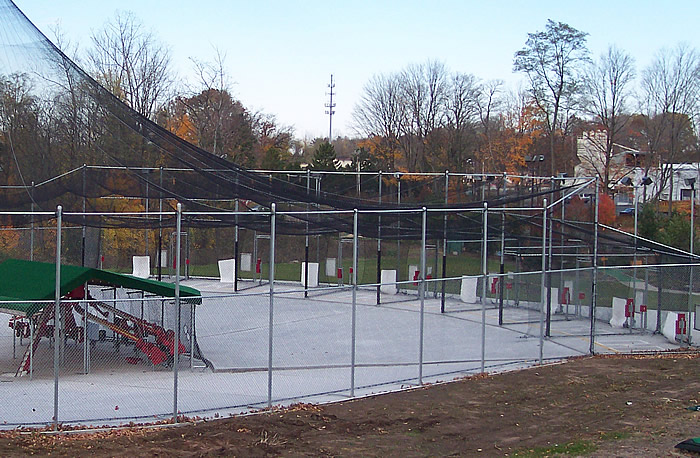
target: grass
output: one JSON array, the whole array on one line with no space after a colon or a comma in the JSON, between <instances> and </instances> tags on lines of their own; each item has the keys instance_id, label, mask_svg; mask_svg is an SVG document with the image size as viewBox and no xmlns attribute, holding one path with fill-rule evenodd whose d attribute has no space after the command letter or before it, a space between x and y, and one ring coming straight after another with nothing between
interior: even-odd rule
<instances>
[{"instance_id":1,"label":"grass","mask_svg":"<svg viewBox=\"0 0 700 458\"><path fill-rule=\"evenodd\" d=\"M597 450L597 446L592 441L584 440L578 440L564 444L557 444L547 447L538 447L531 449L523 450L515 453L514 456L527 458L548 457L559 455L578 456L583 456L592 453Z\"/></svg>"},{"instance_id":2,"label":"grass","mask_svg":"<svg viewBox=\"0 0 700 458\"><path fill-rule=\"evenodd\" d=\"M478 257L464 255L460 256L447 256L447 270L448 276L477 275L481 274L481 261ZM358 283L363 284L377 284L377 263L376 258L359 258L358 263ZM277 262L275 269L275 278L284 281L299 281L301 277L301 261ZM202 276L219 277L218 264L213 263L204 265L190 265L190 276ZM391 252L382 256L382 270L397 268L395 254ZM323 283L337 283L337 276L325 276L325 262L322 260L319 271L319 281ZM406 259L401 259L402 269L407 271L409 265L420 265L420 258L410 257ZM426 261L426 267L431 268L434 276L436 272L440 272L442 260L438 259L437 267L434 258ZM344 276L348 276L352 263L352 259L343 259L342 265ZM499 261L492 258L489 262L489 271L498 273L500 266ZM256 277L269 278L268 263L263 262L261 266L261 274L257 274ZM253 272L238 271L241 278L253 278ZM506 270L513 269L514 265L506 264ZM407 272L402 272L402 280L406 280Z\"/></svg>"},{"instance_id":3,"label":"grass","mask_svg":"<svg viewBox=\"0 0 700 458\"><path fill-rule=\"evenodd\" d=\"M631 269L600 269L597 287L597 304L610 307L613 297L627 298L632 296L633 292L628 283L633 278ZM463 275L480 275L482 270L482 261L478 253L463 253L457 256L449 254L446 259L448 277L459 277ZM528 275L523 275L513 280L506 280L507 283L513 283L513 288L505 294L512 298L517 290L520 300L535 302L540 301L540 276L536 271ZM667 287L663 292L661 304L662 310L673 311L687 311L688 295L684 291ZM585 270L580 273L577 280L575 272L567 272L564 279L578 285L572 295L572 302L577 303L579 290L586 293L586 298L581 304L589 306L592 287L591 270ZM375 257L358 259L358 280L360 284L377 284L377 261ZM301 262L297 261L278 262L276 266L275 279L285 281L299 281L301 276ZM219 273L217 263L202 265L190 265L190 276L218 277ZM442 257L430 256L426 261L426 266L434 277L439 277L442 270ZM419 265L420 261L419 256L411 256L401 258L401 277L399 281L407 281L408 265ZM382 254L382 269L396 269L397 261L395 251L385 250ZM239 274L242 279L269 278L268 263L262 262L260 275L240 270ZM325 260L322 260L319 271L319 282L334 284L338 282L337 276L325 276ZM656 310L658 302L658 292L652 288L648 291L647 304L648 310ZM461 281L447 281L445 289L448 294L460 294ZM347 283L352 260L344 257L342 264L345 285ZM488 263L489 272L499 272L500 268L499 259L493 256ZM667 283L669 275L676 283L683 274L672 271L663 278ZM552 273L552 285L557 288L560 284L560 273ZM505 263L505 271L515 271L517 266L511 261ZM401 287L406 289L417 290L417 285L410 283ZM441 285L430 284L428 290L441 289ZM637 271L638 281L643 282L643 275ZM650 277L650 283L654 284L655 280ZM489 292L488 297L497 297ZM168 273L170 269L164 269L164 273Z\"/></svg>"},{"instance_id":4,"label":"grass","mask_svg":"<svg viewBox=\"0 0 700 458\"><path fill-rule=\"evenodd\" d=\"M513 456L528 458L548 457L561 455L568 456L583 456L588 455L594 452L598 449L597 443L592 440L584 440L582 439L569 442L565 444L556 444L546 447L538 447L516 451ZM630 437L630 433L626 432L601 432L599 436L599 441L618 440Z\"/></svg>"}]
</instances>

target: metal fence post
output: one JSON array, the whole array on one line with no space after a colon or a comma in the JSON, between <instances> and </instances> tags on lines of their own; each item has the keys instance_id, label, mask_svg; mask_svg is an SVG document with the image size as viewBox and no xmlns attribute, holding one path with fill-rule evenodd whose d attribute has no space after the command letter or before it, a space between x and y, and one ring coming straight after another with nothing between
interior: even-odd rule
<instances>
[{"instance_id":1,"label":"metal fence post","mask_svg":"<svg viewBox=\"0 0 700 458\"><path fill-rule=\"evenodd\" d=\"M180 315L180 279L181 257L181 234L182 212L182 204L178 203L176 209L177 209L176 224L176 250L175 258L176 262L175 285L175 321L173 353L173 422L178 423L178 374L179 352Z\"/></svg>"},{"instance_id":2,"label":"metal fence post","mask_svg":"<svg viewBox=\"0 0 700 458\"><path fill-rule=\"evenodd\" d=\"M546 284L546 258L547 224L547 200L546 197L543 201L542 229L541 272L541 296L540 319L539 351L539 364L543 364L544 327L545 315L545 306L547 305Z\"/></svg>"},{"instance_id":3,"label":"metal fence post","mask_svg":"<svg viewBox=\"0 0 700 458\"><path fill-rule=\"evenodd\" d=\"M268 407L272 407L272 385L273 379L272 375L273 359L273 340L274 306L274 277L275 255L276 209L276 204L272 202L270 217L270 251L269 255L270 259L269 264L269 316L268 339L268 384L267 403Z\"/></svg>"},{"instance_id":4,"label":"metal fence post","mask_svg":"<svg viewBox=\"0 0 700 458\"><path fill-rule=\"evenodd\" d=\"M308 233L309 233L309 223L308 219L309 205L307 202L306 206L307 216L305 224L306 233L305 235L304 266L304 277L303 281L304 289L304 297L308 299L309 279L309 243L310 241ZM307 199L310 194L310 168L307 167L306 172L306 191Z\"/></svg>"},{"instance_id":5,"label":"metal fence post","mask_svg":"<svg viewBox=\"0 0 700 458\"><path fill-rule=\"evenodd\" d=\"M377 265L376 280L377 284L376 291L376 306L380 305L381 299L381 223L381 213L378 214L377 245ZM382 203L382 172L381 169L378 173L378 200L380 207Z\"/></svg>"},{"instance_id":6,"label":"metal fence post","mask_svg":"<svg viewBox=\"0 0 700 458\"><path fill-rule=\"evenodd\" d=\"M238 292L239 261L239 227L238 222L239 214L238 216L239 208L239 200L240 199L236 198L235 203L235 218L234 241L234 292Z\"/></svg>"},{"instance_id":7,"label":"metal fence post","mask_svg":"<svg viewBox=\"0 0 700 458\"><path fill-rule=\"evenodd\" d=\"M547 260L546 283L547 296L546 313L546 323L545 334L547 337L551 337L551 325L552 283L552 263L553 251L552 253L553 245L553 234L554 208L552 208L551 215L548 221L549 225ZM554 191L554 177L550 177L550 193L553 201L555 200Z\"/></svg>"},{"instance_id":8,"label":"metal fence post","mask_svg":"<svg viewBox=\"0 0 700 458\"><path fill-rule=\"evenodd\" d=\"M85 282L83 286L84 290L83 299L83 311L84 309L83 318L83 353L84 373L86 376L89 372L90 357L89 352L90 350L88 334L87 332L88 328L88 316L89 304L88 299L89 295L89 291L87 282Z\"/></svg>"},{"instance_id":9,"label":"metal fence post","mask_svg":"<svg viewBox=\"0 0 700 458\"><path fill-rule=\"evenodd\" d=\"M34 224L34 212L35 208L34 195L35 184L33 180L31 183L31 189L30 196L31 204L30 211L31 209L30 228L30 261L34 261L34 239L35 235L34 233L35 229Z\"/></svg>"},{"instance_id":10,"label":"metal fence post","mask_svg":"<svg viewBox=\"0 0 700 458\"><path fill-rule=\"evenodd\" d=\"M58 205L56 210L57 224L56 247L55 295L54 312L54 379L54 410L53 423L54 429L58 429L58 425L59 417L58 413L59 391L59 343L60 339L59 326L60 322L59 317L60 313L61 283L61 255L62 221L62 206Z\"/></svg>"},{"instance_id":11,"label":"metal fence post","mask_svg":"<svg viewBox=\"0 0 700 458\"><path fill-rule=\"evenodd\" d=\"M356 350L356 311L357 289L358 246L358 210L354 208L353 221L353 249L352 272L352 306L351 329L351 385L350 394L354 398L355 382Z\"/></svg>"},{"instance_id":12,"label":"metal fence post","mask_svg":"<svg viewBox=\"0 0 700 458\"><path fill-rule=\"evenodd\" d=\"M481 309L481 366L480 364L481 373L485 373L485 352L486 330L486 296L487 292L488 270L487 262L488 252L488 202L483 202L483 236L482 259L482 273L483 277L482 286Z\"/></svg>"},{"instance_id":13,"label":"metal fence post","mask_svg":"<svg viewBox=\"0 0 700 458\"><path fill-rule=\"evenodd\" d=\"M195 310L195 305L193 301L190 305L190 357L189 359L191 372L194 368L195 341L195 328L196 324L195 319L196 319L195 315L196 311Z\"/></svg>"},{"instance_id":14,"label":"metal fence post","mask_svg":"<svg viewBox=\"0 0 700 458\"><path fill-rule=\"evenodd\" d=\"M597 301L598 260L598 248L599 214L599 184L597 179L595 186L594 231L593 264L592 292L590 316L590 346L589 351L591 355L595 355L595 316Z\"/></svg>"},{"instance_id":15,"label":"metal fence post","mask_svg":"<svg viewBox=\"0 0 700 458\"><path fill-rule=\"evenodd\" d=\"M441 313L445 312L446 289L447 267L447 228L448 224L447 220L448 214L446 209L443 213L443 241L442 270L443 281L441 283ZM445 170L445 194L444 199L445 207L448 206L449 199L448 195L449 191L449 171Z\"/></svg>"},{"instance_id":16,"label":"metal fence post","mask_svg":"<svg viewBox=\"0 0 700 458\"><path fill-rule=\"evenodd\" d=\"M499 271L500 275L499 280L499 308L498 321L499 327L503 325L504 292L506 279L505 275L505 227L506 219L505 208L502 208L501 215L501 228L500 251L500 264ZM507 192L506 187L506 174L504 171L503 178L503 196L504 198ZM501 206L505 207L505 203Z\"/></svg>"},{"instance_id":17,"label":"metal fence post","mask_svg":"<svg viewBox=\"0 0 700 458\"><path fill-rule=\"evenodd\" d=\"M427 222L427 208L423 206L422 211L421 249L420 262L420 284L419 288L420 304L420 318L419 341L419 384L423 385L423 364L424 342L424 330L425 308L425 295L426 277L425 273L426 263L426 244Z\"/></svg>"}]
</instances>

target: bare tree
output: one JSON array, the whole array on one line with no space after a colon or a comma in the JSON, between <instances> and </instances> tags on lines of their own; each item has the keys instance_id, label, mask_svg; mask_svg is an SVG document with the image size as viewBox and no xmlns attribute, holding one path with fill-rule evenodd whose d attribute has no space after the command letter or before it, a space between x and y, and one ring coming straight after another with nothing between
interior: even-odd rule
<instances>
[{"instance_id":1,"label":"bare tree","mask_svg":"<svg viewBox=\"0 0 700 458\"><path fill-rule=\"evenodd\" d=\"M685 44L681 44L672 50L662 49L656 56L651 65L644 70L642 84L644 113L650 122L656 121L659 125L652 131L655 135L649 139L649 151L657 155L660 168L660 181L658 189L663 189L667 184L670 186L668 211L670 215L672 208L673 184L672 176L674 163L685 162L684 157L694 145L684 141L684 135L693 130L692 119L698 112L698 98L700 94L700 56L696 50ZM668 140L664 148L664 138Z\"/></svg>"},{"instance_id":2,"label":"bare tree","mask_svg":"<svg viewBox=\"0 0 700 458\"><path fill-rule=\"evenodd\" d=\"M435 150L435 145L431 145L431 133L444 126L446 119L446 107L449 89L448 73L445 65L439 62L432 61L419 65L410 65L400 75L401 98L406 104L407 121L403 123L402 144L409 170L428 170L432 168L432 164L427 159Z\"/></svg>"},{"instance_id":3,"label":"bare tree","mask_svg":"<svg viewBox=\"0 0 700 458\"><path fill-rule=\"evenodd\" d=\"M152 32L145 30L141 22L131 12L118 12L111 22L106 23L102 29L93 33L92 38L93 48L87 53L97 80L113 93L124 101L133 109L144 116L152 119L159 107L163 105L168 98L173 79L170 68L170 56L168 48L160 44Z\"/></svg>"},{"instance_id":4,"label":"bare tree","mask_svg":"<svg viewBox=\"0 0 700 458\"><path fill-rule=\"evenodd\" d=\"M544 31L529 34L524 48L516 52L514 59L514 71L525 73L529 79L532 97L543 114L550 145L550 160L551 174L554 175L557 169L555 162L555 137L557 130L561 128L562 120L569 118L561 115L573 101L578 88L578 72L581 64L587 61L586 33L580 31L564 23L548 20Z\"/></svg>"},{"instance_id":5,"label":"bare tree","mask_svg":"<svg viewBox=\"0 0 700 458\"><path fill-rule=\"evenodd\" d=\"M390 170L394 170L396 166L395 160L399 147L399 141L401 134L404 130L405 116L405 108L400 95L400 81L398 75L376 75L364 86L363 95L353 111L353 119L356 131L360 134L369 138L375 138L381 141L381 156L379 160L380 164Z\"/></svg>"},{"instance_id":6,"label":"bare tree","mask_svg":"<svg viewBox=\"0 0 700 458\"><path fill-rule=\"evenodd\" d=\"M476 149L476 131L478 107L481 85L479 81L474 75L461 73L451 74L445 110L446 114L445 128L448 138L445 146L446 152L445 165L451 170L455 168L459 170L465 170L469 160L474 160L473 154Z\"/></svg>"},{"instance_id":7,"label":"bare tree","mask_svg":"<svg viewBox=\"0 0 700 458\"><path fill-rule=\"evenodd\" d=\"M610 193L612 184L622 178L625 163L615 156L615 145L619 144L623 133L629 119L627 115L627 101L631 94L631 84L635 76L634 61L629 54L612 46L595 61L591 63L585 71L583 88L584 96L584 111L591 115L604 133L602 138L594 135L589 137L596 151L591 157L586 156L580 158L585 168L593 171L601 180L604 192Z\"/></svg>"},{"instance_id":8,"label":"bare tree","mask_svg":"<svg viewBox=\"0 0 700 458\"><path fill-rule=\"evenodd\" d=\"M225 65L226 55L221 53L219 49L215 48L216 57L213 62L203 61L192 58L199 80L199 89L192 92L199 93L204 97L202 104L205 109L199 112L208 119L206 124L213 126L213 134L212 153L219 155L218 148L219 144L218 140L221 132L224 115L224 109L225 97L220 96L225 93L230 93L230 87L229 78L225 70Z\"/></svg>"},{"instance_id":9,"label":"bare tree","mask_svg":"<svg viewBox=\"0 0 700 458\"><path fill-rule=\"evenodd\" d=\"M486 158L482 158L482 160L486 159L493 163L495 159L492 143L493 124L492 119L493 114L496 113L501 103L499 97L501 89L504 84L502 80L492 80L483 84L476 100L476 104L482 129L482 134L486 148Z\"/></svg>"}]
</instances>

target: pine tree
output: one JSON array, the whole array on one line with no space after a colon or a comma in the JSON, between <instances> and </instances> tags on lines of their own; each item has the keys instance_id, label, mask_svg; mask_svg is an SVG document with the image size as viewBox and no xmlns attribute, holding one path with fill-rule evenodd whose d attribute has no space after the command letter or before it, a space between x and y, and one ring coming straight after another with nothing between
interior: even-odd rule
<instances>
[{"instance_id":1,"label":"pine tree","mask_svg":"<svg viewBox=\"0 0 700 458\"><path fill-rule=\"evenodd\" d=\"M311 163L311 169L325 171L333 171L337 170L337 161L335 149L329 142L325 141L319 145L318 149L314 153Z\"/></svg>"}]
</instances>

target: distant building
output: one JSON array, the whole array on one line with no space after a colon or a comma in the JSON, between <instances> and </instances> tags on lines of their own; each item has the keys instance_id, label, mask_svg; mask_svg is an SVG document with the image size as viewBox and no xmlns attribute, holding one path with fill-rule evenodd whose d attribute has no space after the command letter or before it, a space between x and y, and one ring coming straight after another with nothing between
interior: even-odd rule
<instances>
[{"instance_id":1,"label":"distant building","mask_svg":"<svg viewBox=\"0 0 700 458\"><path fill-rule=\"evenodd\" d=\"M695 178L696 188L700 190L700 163L663 164L665 175L672 174L659 193L659 187L662 182L662 171L657 167L653 167L647 172L642 168L640 158L647 153L615 143L609 168L610 186L616 191L614 198L619 211L633 204L635 190L640 203L658 194L661 200L669 200L669 196L674 201L687 200L691 199L691 187L686 180ZM580 162L575 168L575 182L581 182L581 178L598 176L604 170L605 162L605 153L607 138L606 132L601 130L590 130L582 133L577 139L577 155ZM652 181L647 185L642 185L645 175ZM625 186L622 182L626 177L630 178L631 184ZM696 199L700 197L697 192Z\"/></svg>"},{"instance_id":2,"label":"distant building","mask_svg":"<svg viewBox=\"0 0 700 458\"><path fill-rule=\"evenodd\" d=\"M583 132L577 139L577 156L580 162L574 169L574 173L576 177L593 177L597 176L605 169L606 161L605 153L607 146L607 133L602 130L592 130ZM613 144L613 154L608 165L609 171L609 178L611 183L616 183L628 174L631 169L638 165L639 158L643 153L623 145Z\"/></svg>"}]
</instances>

